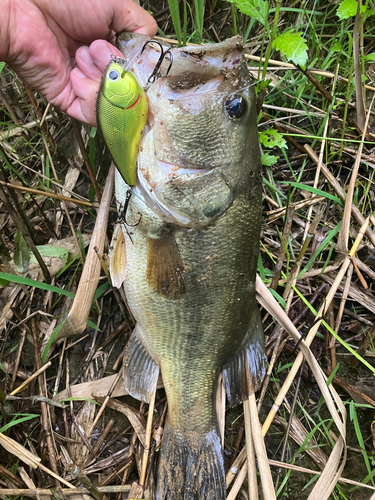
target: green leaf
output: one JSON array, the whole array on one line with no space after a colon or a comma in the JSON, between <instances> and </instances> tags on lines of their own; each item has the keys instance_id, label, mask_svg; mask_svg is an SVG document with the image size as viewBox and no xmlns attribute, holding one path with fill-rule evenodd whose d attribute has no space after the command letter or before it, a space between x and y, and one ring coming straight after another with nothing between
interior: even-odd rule
<instances>
[{"instance_id":1,"label":"green leaf","mask_svg":"<svg viewBox=\"0 0 375 500\"><path fill-rule=\"evenodd\" d=\"M325 320L322 320L322 325L332 334L335 339L361 362L365 366L375 375L375 369L372 365L359 355L355 349L354 349L339 336L328 324ZM314 315L314 316L318 317L318 312L308 301L302 293L294 286L291 286L295 292Z\"/></svg>"},{"instance_id":2,"label":"green leaf","mask_svg":"<svg viewBox=\"0 0 375 500\"><path fill-rule=\"evenodd\" d=\"M289 60L292 60L294 64L299 65L302 69L306 69L306 65L308 57L307 52L308 47L307 46L306 41L303 37L301 32L294 32L292 29L283 33L276 38L272 44L272 47L280 51L281 54Z\"/></svg>"},{"instance_id":3,"label":"green leaf","mask_svg":"<svg viewBox=\"0 0 375 500\"><path fill-rule=\"evenodd\" d=\"M73 298L76 296L73 293L52 285L37 281L27 278L9 273L0 272L0 279L6 280L10 282L26 285L41 289L50 291Z\"/></svg>"},{"instance_id":4,"label":"green leaf","mask_svg":"<svg viewBox=\"0 0 375 500\"><path fill-rule=\"evenodd\" d=\"M58 246L46 245L39 245L41 246L37 246L37 248L42 257L56 258L60 258L65 266L67 263L69 258L70 252L66 249ZM35 263L37 262L34 255L32 255L30 259L31 262Z\"/></svg>"},{"instance_id":5,"label":"green leaf","mask_svg":"<svg viewBox=\"0 0 375 500\"><path fill-rule=\"evenodd\" d=\"M263 177L263 183L270 189L279 195L280 197L285 199L286 198L285 194L280 191L277 187L270 182L269 182L267 178ZM1 274L0 272L0 276L1 278Z\"/></svg>"},{"instance_id":6,"label":"green leaf","mask_svg":"<svg viewBox=\"0 0 375 500\"><path fill-rule=\"evenodd\" d=\"M375 61L375 52L371 53L370 53L365 56L364 57L365 60L368 61Z\"/></svg>"},{"instance_id":7,"label":"green leaf","mask_svg":"<svg viewBox=\"0 0 375 500\"><path fill-rule=\"evenodd\" d=\"M264 153L261 157L261 162L263 166L271 166L277 163L277 161L279 158L279 156L271 155L268 153Z\"/></svg>"},{"instance_id":8,"label":"green leaf","mask_svg":"<svg viewBox=\"0 0 375 500\"><path fill-rule=\"evenodd\" d=\"M275 129L271 128L264 131L259 134L259 139L261 143L264 147L268 147L271 148L276 146L280 148L284 148L287 149L287 144L282 134L281 134Z\"/></svg>"},{"instance_id":9,"label":"green leaf","mask_svg":"<svg viewBox=\"0 0 375 500\"><path fill-rule=\"evenodd\" d=\"M4 62L0 62L0 74L4 68L6 63Z\"/></svg>"},{"instance_id":10,"label":"green leaf","mask_svg":"<svg viewBox=\"0 0 375 500\"><path fill-rule=\"evenodd\" d=\"M357 413L355 405L352 400L350 403L350 410L349 412L351 421L353 422L355 431L360 449L361 449L363 458L367 468L369 474L372 472L372 467L371 467L364 442L364 439L362 434L363 426L359 422ZM372 481L373 485L375 483Z\"/></svg>"},{"instance_id":11,"label":"green leaf","mask_svg":"<svg viewBox=\"0 0 375 500\"><path fill-rule=\"evenodd\" d=\"M281 366L279 365L277 369L277 372L276 373L278 374L285 370L290 370L290 369L293 365L293 363L288 363L286 364Z\"/></svg>"},{"instance_id":12,"label":"green leaf","mask_svg":"<svg viewBox=\"0 0 375 500\"><path fill-rule=\"evenodd\" d=\"M272 81L271 79L263 79L259 81L258 81L255 86L256 93L259 94L260 91L264 89L267 89Z\"/></svg>"},{"instance_id":13,"label":"green leaf","mask_svg":"<svg viewBox=\"0 0 375 500\"><path fill-rule=\"evenodd\" d=\"M265 25L267 20L267 15L268 9L266 0L227 0L231 3L235 4L238 9L244 14L255 20L259 21L263 25Z\"/></svg>"},{"instance_id":14,"label":"green leaf","mask_svg":"<svg viewBox=\"0 0 375 500\"><path fill-rule=\"evenodd\" d=\"M108 281L104 283L99 287L98 287L95 293L93 301L95 301L99 299L110 287L110 285Z\"/></svg>"},{"instance_id":15,"label":"green leaf","mask_svg":"<svg viewBox=\"0 0 375 500\"><path fill-rule=\"evenodd\" d=\"M305 266L302 270L298 275L296 279L298 279L302 277L304 273L308 271L311 266L315 261L319 254L330 244L331 240L335 237L339 230L341 226L341 220L336 226L335 228L328 232L325 238L320 244Z\"/></svg>"},{"instance_id":16,"label":"green leaf","mask_svg":"<svg viewBox=\"0 0 375 500\"><path fill-rule=\"evenodd\" d=\"M57 279L68 269L76 262L79 261L79 257L77 256L76 256L65 265L56 275L56 279Z\"/></svg>"},{"instance_id":17,"label":"green leaf","mask_svg":"<svg viewBox=\"0 0 375 500\"><path fill-rule=\"evenodd\" d=\"M8 372L5 368L1 362L0 363L0 370L2 370L6 376L10 379Z\"/></svg>"},{"instance_id":18,"label":"green leaf","mask_svg":"<svg viewBox=\"0 0 375 500\"><path fill-rule=\"evenodd\" d=\"M100 332L101 330L98 326L94 324L96 323L94 323L89 319L87 322L87 326L94 329L95 330Z\"/></svg>"},{"instance_id":19,"label":"green leaf","mask_svg":"<svg viewBox=\"0 0 375 500\"><path fill-rule=\"evenodd\" d=\"M371 9L366 10L366 11L362 16L364 21L367 20L368 17L375 15L375 8Z\"/></svg>"},{"instance_id":20,"label":"green leaf","mask_svg":"<svg viewBox=\"0 0 375 500\"><path fill-rule=\"evenodd\" d=\"M331 53L341 53L343 50L342 46L339 42L335 42L332 46L330 50Z\"/></svg>"},{"instance_id":21,"label":"green leaf","mask_svg":"<svg viewBox=\"0 0 375 500\"><path fill-rule=\"evenodd\" d=\"M356 15L358 4L357 0L343 0L337 10L336 15L341 19L339 20L344 20L354 16ZM361 14L365 12L366 11L366 7L365 6L361 6L361 11L360 9Z\"/></svg>"},{"instance_id":22,"label":"green leaf","mask_svg":"<svg viewBox=\"0 0 375 500\"><path fill-rule=\"evenodd\" d=\"M180 17L179 4L178 0L168 0L169 11L170 11L171 16L174 29L180 46L181 46L182 39L181 24Z\"/></svg>"},{"instance_id":23,"label":"green leaf","mask_svg":"<svg viewBox=\"0 0 375 500\"><path fill-rule=\"evenodd\" d=\"M14 262L19 273L23 273L27 271L29 266L30 258L30 251L27 244L22 235L22 233L18 230L16 230L14 238L15 249L14 256Z\"/></svg>"}]
</instances>

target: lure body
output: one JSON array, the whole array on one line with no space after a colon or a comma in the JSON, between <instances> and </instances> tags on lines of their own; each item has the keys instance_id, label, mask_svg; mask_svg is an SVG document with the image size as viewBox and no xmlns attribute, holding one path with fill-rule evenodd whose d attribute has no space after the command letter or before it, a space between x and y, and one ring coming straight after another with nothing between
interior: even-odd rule
<instances>
[{"instance_id":1,"label":"lure body","mask_svg":"<svg viewBox=\"0 0 375 500\"><path fill-rule=\"evenodd\" d=\"M144 90L133 73L125 69L125 60L116 57L108 66L102 80L97 101L97 116L98 124L106 144L118 169L126 183L130 186L134 186L136 182L136 164L139 146L147 118L148 107Z\"/></svg>"}]
</instances>

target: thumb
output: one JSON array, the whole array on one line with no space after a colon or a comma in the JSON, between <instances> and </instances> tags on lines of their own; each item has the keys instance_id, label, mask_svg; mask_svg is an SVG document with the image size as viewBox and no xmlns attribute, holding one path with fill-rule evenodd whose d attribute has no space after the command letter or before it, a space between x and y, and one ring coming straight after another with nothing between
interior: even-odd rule
<instances>
[{"instance_id":1,"label":"thumb","mask_svg":"<svg viewBox=\"0 0 375 500\"><path fill-rule=\"evenodd\" d=\"M115 0L112 4L114 12L111 28L118 33L124 30L131 32L140 33L153 37L157 31L157 24L153 17L145 10L140 6L131 0Z\"/></svg>"}]
</instances>

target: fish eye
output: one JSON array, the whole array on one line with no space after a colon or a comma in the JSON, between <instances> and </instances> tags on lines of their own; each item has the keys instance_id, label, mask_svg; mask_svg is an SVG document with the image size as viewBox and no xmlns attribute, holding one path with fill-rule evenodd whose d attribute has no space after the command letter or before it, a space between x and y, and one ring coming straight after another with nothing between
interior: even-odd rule
<instances>
[{"instance_id":1,"label":"fish eye","mask_svg":"<svg viewBox=\"0 0 375 500\"><path fill-rule=\"evenodd\" d=\"M118 71L116 70L111 70L108 75L108 79L113 82L117 81L120 77L120 75Z\"/></svg>"},{"instance_id":2,"label":"fish eye","mask_svg":"<svg viewBox=\"0 0 375 500\"><path fill-rule=\"evenodd\" d=\"M233 119L237 119L239 118L245 113L246 109L246 101L241 95L235 94L233 94L229 96L225 102L225 108L229 116L229 118Z\"/></svg>"}]
</instances>

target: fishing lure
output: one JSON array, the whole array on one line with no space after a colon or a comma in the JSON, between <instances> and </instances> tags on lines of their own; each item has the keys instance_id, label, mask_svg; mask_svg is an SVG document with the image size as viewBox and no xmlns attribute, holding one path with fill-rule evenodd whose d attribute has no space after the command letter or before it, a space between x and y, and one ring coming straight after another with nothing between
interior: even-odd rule
<instances>
[{"instance_id":1,"label":"fishing lure","mask_svg":"<svg viewBox=\"0 0 375 500\"><path fill-rule=\"evenodd\" d=\"M126 69L126 60L115 56L109 64L102 79L97 100L97 116L98 124L106 144L121 175L129 186L134 186L136 182L136 163L139 146L147 118L148 107L145 93L134 74Z\"/></svg>"}]
</instances>

